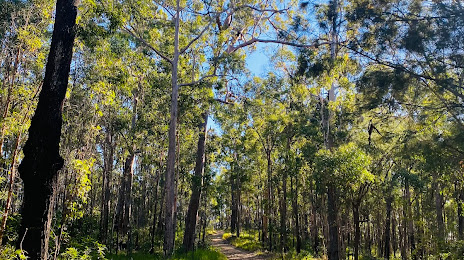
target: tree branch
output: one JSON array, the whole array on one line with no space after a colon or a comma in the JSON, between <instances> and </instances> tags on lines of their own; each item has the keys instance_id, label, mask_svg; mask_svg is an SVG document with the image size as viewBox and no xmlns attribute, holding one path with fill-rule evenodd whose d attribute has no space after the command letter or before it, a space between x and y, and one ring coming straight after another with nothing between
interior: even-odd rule
<instances>
[{"instance_id":1,"label":"tree branch","mask_svg":"<svg viewBox=\"0 0 464 260\"><path fill-rule=\"evenodd\" d=\"M284 13L284 12L289 10L289 8L281 9L280 10L276 9L261 9L251 5L242 5L234 8L234 11L236 11L240 9L247 8L260 12L267 12L280 13Z\"/></svg>"},{"instance_id":2,"label":"tree branch","mask_svg":"<svg viewBox=\"0 0 464 260\"><path fill-rule=\"evenodd\" d=\"M182 55L185 51L189 49L189 47L203 35L210 26L212 23L212 19L199 34L193 39L183 48L180 50L179 55Z\"/></svg>"},{"instance_id":3,"label":"tree branch","mask_svg":"<svg viewBox=\"0 0 464 260\"><path fill-rule=\"evenodd\" d=\"M242 48L253 44L258 42L263 43L273 43L296 47L299 48L316 48L320 46L321 45L326 45L331 43L329 42L320 42L322 43L317 42L312 44L303 44L291 42L281 41L282 40L263 39L253 38L243 43L236 46L229 46L226 52L230 54Z\"/></svg>"},{"instance_id":4,"label":"tree branch","mask_svg":"<svg viewBox=\"0 0 464 260\"><path fill-rule=\"evenodd\" d=\"M203 81L208 78L223 76L225 75L221 75L211 74L212 75L207 75L202 77L198 80L187 83L179 84L179 87L188 86L192 86L197 84Z\"/></svg>"},{"instance_id":5,"label":"tree branch","mask_svg":"<svg viewBox=\"0 0 464 260\"><path fill-rule=\"evenodd\" d=\"M172 60L166 56L160 51L154 47L142 38L138 36L132 31L129 28L125 27L124 26L124 30L130 34L131 36L135 38L139 41L143 43L143 45L144 45L152 50L159 56L163 59L172 64Z\"/></svg>"},{"instance_id":6,"label":"tree branch","mask_svg":"<svg viewBox=\"0 0 464 260\"><path fill-rule=\"evenodd\" d=\"M215 98L212 100L215 101L226 104L231 105L235 105L235 103L226 101L221 99Z\"/></svg>"}]
</instances>

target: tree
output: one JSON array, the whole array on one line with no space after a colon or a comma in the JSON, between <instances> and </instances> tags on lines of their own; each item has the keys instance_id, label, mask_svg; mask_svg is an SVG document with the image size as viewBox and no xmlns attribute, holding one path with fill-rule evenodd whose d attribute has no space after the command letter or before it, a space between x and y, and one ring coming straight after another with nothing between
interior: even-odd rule
<instances>
[{"instance_id":1,"label":"tree","mask_svg":"<svg viewBox=\"0 0 464 260\"><path fill-rule=\"evenodd\" d=\"M28 139L23 149L24 157L19 167L20 175L24 183L24 202L23 206L19 245L27 252L30 257L38 259L47 259L48 252L49 232L52 214L51 200L56 181L57 173L63 165L63 160L59 153L59 145L61 133L62 117L62 102L66 92L74 42L77 11L77 2L69 0L58 0L56 6L56 16L49 56L44 80L37 107L30 126Z\"/></svg>"}]
</instances>

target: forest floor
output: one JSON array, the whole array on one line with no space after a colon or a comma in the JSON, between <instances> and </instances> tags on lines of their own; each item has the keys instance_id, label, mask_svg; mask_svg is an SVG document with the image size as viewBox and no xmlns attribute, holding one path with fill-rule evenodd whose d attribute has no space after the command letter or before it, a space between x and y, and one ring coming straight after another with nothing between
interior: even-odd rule
<instances>
[{"instance_id":1,"label":"forest floor","mask_svg":"<svg viewBox=\"0 0 464 260\"><path fill-rule=\"evenodd\" d=\"M263 254L260 252L251 252L247 251L237 248L232 245L227 241L222 239L224 231L217 231L216 233L211 235L211 245L216 248L220 250L222 254L223 254L230 260L260 260L271 259L272 256L268 254Z\"/></svg>"}]
</instances>

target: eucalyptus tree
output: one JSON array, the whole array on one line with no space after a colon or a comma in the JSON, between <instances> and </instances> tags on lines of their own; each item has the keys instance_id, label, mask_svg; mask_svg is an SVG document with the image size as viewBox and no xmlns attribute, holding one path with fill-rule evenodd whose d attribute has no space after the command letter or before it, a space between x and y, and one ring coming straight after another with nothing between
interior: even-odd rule
<instances>
[{"instance_id":1,"label":"eucalyptus tree","mask_svg":"<svg viewBox=\"0 0 464 260\"><path fill-rule=\"evenodd\" d=\"M147 47L153 56L160 58L171 71L171 116L169 130L169 146L167 160L166 180L165 239L165 254L170 255L174 247L174 217L176 209L174 203L175 188L174 177L176 143L175 138L177 124L179 87L194 85L203 81L213 79L218 75L215 60L219 57L233 53L240 49L251 45L257 42L280 42L276 40L262 39L258 36L265 32L263 26L270 28L272 20L279 24L279 15L286 10L279 10L273 2L265 2L264 6L258 2L236 3L213 3L176 1L177 2L148 2L136 6L130 3L126 3L120 6L122 10L129 10L128 14L136 11L137 15L119 20L123 30L132 36L139 42ZM219 31L216 37L212 38L214 44L209 44L205 36L215 30ZM111 16L117 19L122 17L124 12L112 12L108 9ZM213 63L207 63L205 57L209 55ZM170 35L170 37L159 37L162 35ZM184 62L182 69L178 66ZM257 20L253 17L262 17Z\"/></svg>"},{"instance_id":2,"label":"eucalyptus tree","mask_svg":"<svg viewBox=\"0 0 464 260\"><path fill-rule=\"evenodd\" d=\"M0 117L0 160L1 174L7 174L8 184L6 199L0 230L0 243L2 239L9 216L13 207L16 203L14 193L19 194L16 170L18 161L21 157L20 152L25 140L26 131L36 104L42 78L41 71L44 65L45 50L47 46L45 37L46 27L50 23L51 4L47 2L37 2L31 1L23 2L1 1L0 5L1 11L0 17L1 28L0 35L2 39L0 47L0 77L1 81L0 96L0 105L2 109Z\"/></svg>"},{"instance_id":3,"label":"eucalyptus tree","mask_svg":"<svg viewBox=\"0 0 464 260\"><path fill-rule=\"evenodd\" d=\"M66 92L74 42L77 11L77 7L75 1L57 0L55 24L44 80L37 107L30 126L28 139L23 149L24 157L19 167L20 175L24 183L24 202L22 210L22 218L20 230L21 244L22 248L33 258L47 258L48 254L49 228L53 212L50 203L56 180L56 174L63 165L63 160L59 153L59 145L62 121L62 112L61 105Z\"/></svg>"}]
</instances>

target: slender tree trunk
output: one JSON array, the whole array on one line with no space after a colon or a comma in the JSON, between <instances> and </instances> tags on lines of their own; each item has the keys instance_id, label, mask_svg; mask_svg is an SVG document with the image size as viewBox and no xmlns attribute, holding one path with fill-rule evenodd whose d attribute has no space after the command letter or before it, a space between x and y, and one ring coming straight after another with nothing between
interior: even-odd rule
<instances>
[{"instance_id":1,"label":"slender tree trunk","mask_svg":"<svg viewBox=\"0 0 464 260\"><path fill-rule=\"evenodd\" d=\"M238 211L237 194L238 187L237 186L237 173L233 166L230 182L231 182L231 217L230 222L231 232L232 234L236 232L237 226Z\"/></svg>"},{"instance_id":2,"label":"slender tree trunk","mask_svg":"<svg viewBox=\"0 0 464 260\"><path fill-rule=\"evenodd\" d=\"M389 196L386 200L386 217L385 232L384 251L384 259L390 259L390 255L391 253L390 249L391 231L391 221L392 203L393 197L389 193L388 197Z\"/></svg>"},{"instance_id":3,"label":"slender tree trunk","mask_svg":"<svg viewBox=\"0 0 464 260\"><path fill-rule=\"evenodd\" d=\"M270 192L271 186L272 164L271 159L271 155L269 151L266 151L267 159L267 178L265 192L265 198L264 205L265 211L263 217L263 241L264 243L268 242L270 246L268 247L272 247L270 242L268 241L272 240L268 237L269 225L270 208L271 198L271 190Z\"/></svg>"},{"instance_id":4,"label":"slender tree trunk","mask_svg":"<svg viewBox=\"0 0 464 260\"><path fill-rule=\"evenodd\" d=\"M242 208L241 201L241 188L240 177L236 179L238 183L237 186L237 207L236 228L236 236L239 237L240 237L241 219L241 206Z\"/></svg>"},{"instance_id":5,"label":"slender tree trunk","mask_svg":"<svg viewBox=\"0 0 464 260\"><path fill-rule=\"evenodd\" d=\"M62 167L64 162L59 153L59 146L62 122L62 103L64 99L67 87L75 35L75 25L77 13L77 1L69 0L57 0L54 28L44 80L35 114L32 119L29 131L29 137L23 149L24 157L19 168L19 172L24 184L24 194L21 225L19 231L18 247L26 251L31 259L48 259L48 245L49 235L47 231L49 226L52 213L50 206L55 185L57 173Z\"/></svg>"},{"instance_id":6,"label":"slender tree trunk","mask_svg":"<svg viewBox=\"0 0 464 260\"><path fill-rule=\"evenodd\" d=\"M464 194L464 190L461 188L459 188L458 193L458 216L458 236L459 240L463 240L464 238L464 219L463 210Z\"/></svg>"},{"instance_id":7,"label":"slender tree trunk","mask_svg":"<svg viewBox=\"0 0 464 260\"><path fill-rule=\"evenodd\" d=\"M280 248L282 253L286 252L287 236L287 228L286 224L287 218L287 186L287 169L284 169L283 175L282 178L282 195L281 202L280 223L280 231L281 235L280 242Z\"/></svg>"},{"instance_id":8,"label":"slender tree trunk","mask_svg":"<svg viewBox=\"0 0 464 260\"><path fill-rule=\"evenodd\" d=\"M109 211L111 202L110 197L110 182L113 169L114 152L113 137L111 126L109 126L106 135L105 142L106 150L105 148L104 168L102 182L102 198L100 228L100 240L102 244L107 244L108 227L109 219Z\"/></svg>"},{"instance_id":9,"label":"slender tree trunk","mask_svg":"<svg viewBox=\"0 0 464 260\"><path fill-rule=\"evenodd\" d=\"M199 137L197 146L197 150L195 170L194 175L192 179L192 193L189 204L185 221L185 229L183 241L183 246L185 250L189 251L193 251L194 247L197 220L198 218L198 211L200 204L201 198L201 194L203 183L203 178L205 159L205 152L207 132L207 125L208 113L203 113L202 118L203 122L200 123L199 128Z\"/></svg>"},{"instance_id":10,"label":"slender tree trunk","mask_svg":"<svg viewBox=\"0 0 464 260\"><path fill-rule=\"evenodd\" d=\"M294 177L291 177L291 184L293 197L292 204L294 219L295 224L294 235L296 238L296 252L299 254L301 251L301 239L299 223L298 204L298 178L295 178L295 188L293 182Z\"/></svg>"},{"instance_id":11,"label":"slender tree trunk","mask_svg":"<svg viewBox=\"0 0 464 260\"><path fill-rule=\"evenodd\" d=\"M4 232L5 230L8 217L12 201L12 198L16 174L16 158L20 147L19 147L21 140L22 133L19 133L17 138L16 139L15 146L12 157L10 167L9 182L7 199L4 211L1 225L0 230L0 245L2 245L2 241Z\"/></svg>"},{"instance_id":12,"label":"slender tree trunk","mask_svg":"<svg viewBox=\"0 0 464 260\"><path fill-rule=\"evenodd\" d=\"M396 258L396 252L398 248L397 245L397 240L396 229L397 223L395 215L396 215L394 210L392 210L392 224L391 228L392 246L392 252L394 257Z\"/></svg>"},{"instance_id":13,"label":"slender tree trunk","mask_svg":"<svg viewBox=\"0 0 464 260\"><path fill-rule=\"evenodd\" d=\"M160 177L159 175L156 180L154 196L154 202L153 219L151 237L151 245L150 252L152 255L155 251L155 242L156 230L157 216L158 198L158 193Z\"/></svg>"},{"instance_id":14,"label":"slender tree trunk","mask_svg":"<svg viewBox=\"0 0 464 260\"><path fill-rule=\"evenodd\" d=\"M356 203L353 203L353 219L355 231L354 246L354 260L358 260L359 258L359 249L361 237L360 227L360 223L359 210L360 205L357 201Z\"/></svg>"},{"instance_id":15,"label":"slender tree trunk","mask_svg":"<svg viewBox=\"0 0 464 260\"><path fill-rule=\"evenodd\" d=\"M443 198L441 194L440 184L439 184L437 180L435 180L433 184L433 187L435 202L436 219L437 223L437 235L439 247L441 247L441 244L445 242L445 228L443 214Z\"/></svg>"},{"instance_id":16,"label":"slender tree trunk","mask_svg":"<svg viewBox=\"0 0 464 260\"><path fill-rule=\"evenodd\" d=\"M175 193L176 188L175 177L176 149L176 135L178 111L178 98L179 94L178 77L179 47L179 33L180 11L180 0L177 0L176 7L175 25L174 46L174 55L172 61L172 67L171 84L172 88L171 101L171 108L169 128L168 135L169 141L167 163L167 167L165 179L165 225L164 244L163 249L165 257L171 256L174 250L175 234Z\"/></svg>"},{"instance_id":17,"label":"slender tree trunk","mask_svg":"<svg viewBox=\"0 0 464 260\"><path fill-rule=\"evenodd\" d=\"M415 254L414 255L415 248L415 235L414 231L413 218L411 202L411 197L409 183L407 180L405 183L405 197L407 209L406 208L407 215L408 229L408 243L410 247L410 254L414 256L413 259L415 259Z\"/></svg>"},{"instance_id":18,"label":"slender tree trunk","mask_svg":"<svg viewBox=\"0 0 464 260\"><path fill-rule=\"evenodd\" d=\"M328 211L329 237L329 245L328 260L340 260L339 251L339 239L338 216L338 210L336 188L333 184L329 184L327 188L328 200L327 199Z\"/></svg>"},{"instance_id":19,"label":"slender tree trunk","mask_svg":"<svg viewBox=\"0 0 464 260\"><path fill-rule=\"evenodd\" d=\"M312 197L311 204L311 212L312 210L311 217L311 221L312 225L310 226L311 238L313 243L312 244L313 251L314 251L316 256L318 255L319 251L319 241L320 243L319 236L319 225L317 217L317 195L314 190L312 195L310 196ZM306 227L308 224L307 217L306 220Z\"/></svg>"},{"instance_id":20,"label":"slender tree trunk","mask_svg":"<svg viewBox=\"0 0 464 260\"><path fill-rule=\"evenodd\" d=\"M11 78L11 82L9 82L9 86L7 91L7 95L6 102L2 115L2 125L0 133L0 158L3 158L3 148L4 140L6 129L6 118L8 115L11 105L11 101L13 89L14 88L16 75L18 70L21 53L22 46L20 45L18 48L16 55L12 73ZM8 76L4 78L3 86L5 83L5 79L10 77L9 73L10 74L8 70ZM26 22L26 27L28 24L28 19Z\"/></svg>"}]
</instances>

